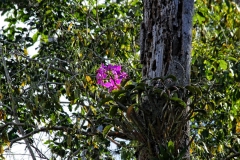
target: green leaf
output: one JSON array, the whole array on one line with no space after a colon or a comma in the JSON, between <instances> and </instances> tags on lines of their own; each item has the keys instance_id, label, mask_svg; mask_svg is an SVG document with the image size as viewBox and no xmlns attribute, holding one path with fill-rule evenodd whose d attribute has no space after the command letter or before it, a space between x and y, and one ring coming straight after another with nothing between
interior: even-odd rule
<instances>
[{"instance_id":1,"label":"green leaf","mask_svg":"<svg viewBox=\"0 0 240 160\"><path fill-rule=\"evenodd\" d=\"M136 91L141 92L145 90L146 89L142 86L137 86L132 90L138 90Z\"/></svg>"},{"instance_id":2,"label":"green leaf","mask_svg":"<svg viewBox=\"0 0 240 160\"><path fill-rule=\"evenodd\" d=\"M177 102L179 104L183 107L185 108L187 106L185 102L181 99L176 97L171 97L170 100L173 101Z\"/></svg>"},{"instance_id":3,"label":"green leaf","mask_svg":"<svg viewBox=\"0 0 240 160\"><path fill-rule=\"evenodd\" d=\"M219 61L219 66L224 70L225 70L229 67L228 66L227 62L223 60L219 60L218 63Z\"/></svg>"},{"instance_id":4,"label":"green leaf","mask_svg":"<svg viewBox=\"0 0 240 160\"><path fill-rule=\"evenodd\" d=\"M174 149L174 142L170 140L168 143L168 149L170 153L173 153Z\"/></svg>"},{"instance_id":5,"label":"green leaf","mask_svg":"<svg viewBox=\"0 0 240 160\"><path fill-rule=\"evenodd\" d=\"M132 90L136 90L140 92L144 91L146 89L147 85L146 83L138 83L137 86Z\"/></svg>"},{"instance_id":6,"label":"green leaf","mask_svg":"<svg viewBox=\"0 0 240 160\"><path fill-rule=\"evenodd\" d=\"M167 151L166 152L166 148L161 145L159 146L160 154L160 160L164 160L167 159L165 160L169 159L169 155Z\"/></svg>"},{"instance_id":7,"label":"green leaf","mask_svg":"<svg viewBox=\"0 0 240 160\"><path fill-rule=\"evenodd\" d=\"M33 42L34 44L37 40L39 35L39 32L37 32L32 36Z\"/></svg>"},{"instance_id":8,"label":"green leaf","mask_svg":"<svg viewBox=\"0 0 240 160\"><path fill-rule=\"evenodd\" d=\"M45 14L47 15L51 13L53 11L51 10L47 10Z\"/></svg>"},{"instance_id":9,"label":"green leaf","mask_svg":"<svg viewBox=\"0 0 240 160\"><path fill-rule=\"evenodd\" d=\"M213 78L213 73L208 71L206 71L206 76L207 80L211 81Z\"/></svg>"},{"instance_id":10,"label":"green leaf","mask_svg":"<svg viewBox=\"0 0 240 160\"><path fill-rule=\"evenodd\" d=\"M238 28L235 33L235 37L239 40L240 40L240 29Z\"/></svg>"},{"instance_id":11,"label":"green leaf","mask_svg":"<svg viewBox=\"0 0 240 160\"><path fill-rule=\"evenodd\" d=\"M186 154L188 147L185 147L185 148L181 150L181 151L176 159L177 160L182 160L183 156Z\"/></svg>"},{"instance_id":12,"label":"green leaf","mask_svg":"<svg viewBox=\"0 0 240 160\"><path fill-rule=\"evenodd\" d=\"M121 82L121 86L124 86L129 83L130 79L125 79Z\"/></svg>"},{"instance_id":13,"label":"green leaf","mask_svg":"<svg viewBox=\"0 0 240 160\"><path fill-rule=\"evenodd\" d=\"M123 90L119 89L121 90L113 90L112 93L114 95L114 99L118 99L119 95L120 95L127 92L127 90Z\"/></svg>"},{"instance_id":14,"label":"green leaf","mask_svg":"<svg viewBox=\"0 0 240 160\"><path fill-rule=\"evenodd\" d=\"M41 34L41 41L45 42L46 44L48 41L48 35Z\"/></svg>"},{"instance_id":15,"label":"green leaf","mask_svg":"<svg viewBox=\"0 0 240 160\"><path fill-rule=\"evenodd\" d=\"M102 99L98 105L99 107L106 103L107 102L112 101L114 99L110 97L105 97L107 98Z\"/></svg>"},{"instance_id":16,"label":"green leaf","mask_svg":"<svg viewBox=\"0 0 240 160\"><path fill-rule=\"evenodd\" d=\"M108 125L103 129L103 137L106 137L108 133L113 126L112 124Z\"/></svg>"},{"instance_id":17,"label":"green leaf","mask_svg":"<svg viewBox=\"0 0 240 160\"><path fill-rule=\"evenodd\" d=\"M207 111L202 109L195 109L194 112L198 112L203 114L206 115L207 113Z\"/></svg>"},{"instance_id":18,"label":"green leaf","mask_svg":"<svg viewBox=\"0 0 240 160\"><path fill-rule=\"evenodd\" d=\"M238 60L236 58L229 56L228 58L229 60L237 62Z\"/></svg>"},{"instance_id":19,"label":"green leaf","mask_svg":"<svg viewBox=\"0 0 240 160\"><path fill-rule=\"evenodd\" d=\"M177 78L176 77L172 75L168 75L166 78L165 76L165 80L170 79L172 79L175 83L177 80Z\"/></svg>"},{"instance_id":20,"label":"green leaf","mask_svg":"<svg viewBox=\"0 0 240 160\"><path fill-rule=\"evenodd\" d=\"M165 90L158 88L156 88L152 91L155 93L162 94L162 92Z\"/></svg>"},{"instance_id":21,"label":"green leaf","mask_svg":"<svg viewBox=\"0 0 240 160\"><path fill-rule=\"evenodd\" d=\"M113 117L114 116L115 116L118 110L118 107L116 106L111 106L109 113L109 115Z\"/></svg>"},{"instance_id":22,"label":"green leaf","mask_svg":"<svg viewBox=\"0 0 240 160\"><path fill-rule=\"evenodd\" d=\"M190 91L190 92L199 96L202 96L202 92L201 91L198 87L194 86L186 86L185 88Z\"/></svg>"},{"instance_id":23,"label":"green leaf","mask_svg":"<svg viewBox=\"0 0 240 160\"><path fill-rule=\"evenodd\" d=\"M55 123L56 119L56 114L52 113L50 117L53 122Z\"/></svg>"},{"instance_id":24,"label":"green leaf","mask_svg":"<svg viewBox=\"0 0 240 160\"><path fill-rule=\"evenodd\" d=\"M124 87L126 91L127 90L131 90L136 87L134 86L136 85L130 84L128 85L127 85Z\"/></svg>"},{"instance_id":25,"label":"green leaf","mask_svg":"<svg viewBox=\"0 0 240 160\"><path fill-rule=\"evenodd\" d=\"M69 135L67 135L67 146L71 146L72 142L72 137Z\"/></svg>"},{"instance_id":26,"label":"green leaf","mask_svg":"<svg viewBox=\"0 0 240 160\"><path fill-rule=\"evenodd\" d=\"M201 13L200 11L196 13L202 17L205 17L202 12Z\"/></svg>"}]
</instances>

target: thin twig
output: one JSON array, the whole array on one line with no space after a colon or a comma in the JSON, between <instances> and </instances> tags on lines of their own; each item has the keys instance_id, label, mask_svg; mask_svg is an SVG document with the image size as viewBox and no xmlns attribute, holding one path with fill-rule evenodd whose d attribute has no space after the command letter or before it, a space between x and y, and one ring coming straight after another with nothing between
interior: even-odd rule
<instances>
[{"instance_id":1,"label":"thin twig","mask_svg":"<svg viewBox=\"0 0 240 160\"><path fill-rule=\"evenodd\" d=\"M112 137L107 136L107 140L108 139L113 143L120 147L122 147L122 145L111 138Z\"/></svg>"},{"instance_id":2,"label":"thin twig","mask_svg":"<svg viewBox=\"0 0 240 160\"><path fill-rule=\"evenodd\" d=\"M11 125L16 126L28 126L36 128L37 126L27 124L23 123L7 122L9 123L5 123L4 125L0 125L0 130L3 130L7 127Z\"/></svg>"},{"instance_id":3,"label":"thin twig","mask_svg":"<svg viewBox=\"0 0 240 160\"><path fill-rule=\"evenodd\" d=\"M69 156L68 160L70 160L75 156L81 151L81 148L80 148L74 152Z\"/></svg>"},{"instance_id":4,"label":"thin twig","mask_svg":"<svg viewBox=\"0 0 240 160\"><path fill-rule=\"evenodd\" d=\"M240 152L236 153L226 157L224 160L230 160L235 157L240 157Z\"/></svg>"},{"instance_id":5,"label":"thin twig","mask_svg":"<svg viewBox=\"0 0 240 160\"><path fill-rule=\"evenodd\" d=\"M12 144L23 139L25 139L29 137L34 135L35 134L41 132L46 132L52 130L57 130L55 131L59 130L66 131L66 132L74 130L73 129L73 128L61 126L54 126L52 127L42 127L38 129L36 129L29 133L24 135L24 136L16 138L16 139L11 140L11 142L10 146L12 146ZM77 132L82 134L83 135L94 135L99 133L83 132L79 130Z\"/></svg>"},{"instance_id":6,"label":"thin twig","mask_svg":"<svg viewBox=\"0 0 240 160\"><path fill-rule=\"evenodd\" d=\"M33 145L31 145L36 151L41 159L45 159L49 160L38 148Z\"/></svg>"},{"instance_id":7,"label":"thin twig","mask_svg":"<svg viewBox=\"0 0 240 160\"><path fill-rule=\"evenodd\" d=\"M5 58L4 58L2 45L0 43L0 52L2 59L2 63L4 68L5 74L7 81L8 86L10 91L11 100L12 110L14 118L14 119L16 122L16 123L20 124L20 121L18 120L17 111L17 106L15 104L15 98L12 93L11 90L12 90L11 85L12 87L11 80L9 73L7 69ZM28 140L29 139L24 139L25 142L30 153L33 160L36 160L36 158L32 149ZM24 137L24 131L22 127L23 126L18 126L19 130L23 137Z\"/></svg>"}]
</instances>

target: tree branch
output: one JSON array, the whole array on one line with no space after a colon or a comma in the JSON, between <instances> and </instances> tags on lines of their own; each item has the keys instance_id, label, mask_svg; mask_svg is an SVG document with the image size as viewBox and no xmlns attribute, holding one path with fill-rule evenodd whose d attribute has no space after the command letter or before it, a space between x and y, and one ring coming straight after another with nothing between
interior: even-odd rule
<instances>
[{"instance_id":1,"label":"tree branch","mask_svg":"<svg viewBox=\"0 0 240 160\"><path fill-rule=\"evenodd\" d=\"M7 82L8 88L10 91L11 101L13 116L15 121L20 124L20 122L17 115L17 106L15 104L15 98L12 93L11 90L12 90L11 85L12 87L11 80L9 73L7 69L6 62L4 57L3 52L2 44L0 44L0 54L2 59L2 63L3 65L6 78ZM24 139L25 142L30 153L33 160L36 160L36 158L31 147L29 142L28 139ZM18 126L20 132L24 137L24 131L22 127L20 126Z\"/></svg>"},{"instance_id":2,"label":"tree branch","mask_svg":"<svg viewBox=\"0 0 240 160\"><path fill-rule=\"evenodd\" d=\"M117 142L110 137L108 135L107 138L108 139L113 143L120 147L122 147L122 145Z\"/></svg>"},{"instance_id":3,"label":"tree branch","mask_svg":"<svg viewBox=\"0 0 240 160\"><path fill-rule=\"evenodd\" d=\"M58 68L51 65L49 65L48 68L54 70L58 71L62 73L66 73L73 76L74 75L75 75L77 74L63 68ZM44 67L45 67L45 65L39 62L38 61L31 58L27 56L25 56L19 52L18 55L19 55L25 58L30 61L37 63L39 66Z\"/></svg>"},{"instance_id":4,"label":"tree branch","mask_svg":"<svg viewBox=\"0 0 240 160\"><path fill-rule=\"evenodd\" d=\"M24 136L16 138L10 141L11 143L10 142L10 147L16 142L21 140L29 138L31 136L40 132L46 132L52 130L56 131L60 130L68 132L71 131L73 131L73 128L69 127L61 126L53 126L51 127L42 127L38 129L36 129L29 133L24 135ZM127 135L125 134L124 133L111 131L111 132L108 133L108 136L111 137L115 137L125 139L129 139ZM84 132L79 129L79 130L75 131L78 133L83 134L81 135L86 135L91 136L100 134L102 133L94 132L96 133L90 132ZM25 124L21 123L7 123L10 125L14 125L14 124L18 126L22 126ZM33 127L35 127L34 125Z\"/></svg>"},{"instance_id":5,"label":"tree branch","mask_svg":"<svg viewBox=\"0 0 240 160\"><path fill-rule=\"evenodd\" d=\"M240 152L233 154L229 156L227 156L225 160L230 160L235 157L240 157Z\"/></svg>"},{"instance_id":6,"label":"tree branch","mask_svg":"<svg viewBox=\"0 0 240 160\"><path fill-rule=\"evenodd\" d=\"M36 151L41 159L45 159L49 160L38 148L33 145L31 145Z\"/></svg>"},{"instance_id":7,"label":"tree branch","mask_svg":"<svg viewBox=\"0 0 240 160\"><path fill-rule=\"evenodd\" d=\"M81 148L80 148L71 154L70 155L68 159L69 160L70 160L75 156L81 151Z\"/></svg>"},{"instance_id":8,"label":"tree branch","mask_svg":"<svg viewBox=\"0 0 240 160\"><path fill-rule=\"evenodd\" d=\"M21 140L26 139L31 136L35 134L40 132L44 132L52 130L58 131L57 130L67 131L65 132L72 131L73 129L73 128L62 126L54 126L52 127L42 127L38 129L36 129L33 131L29 133L24 135L24 136L16 138L16 139L11 140L10 146L11 148L12 144L16 142ZM88 132L76 131L80 133L80 134L87 135L92 135L90 136L95 135L99 133L94 133Z\"/></svg>"},{"instance_id":9,"label":"tree branch","mask_svg":"<svg viewBox=\"0 0 240 160\"><path fill-rule=\"evenodd\" d=\"M36 126L23 123L7 122L9 123L5 123L4 125L0 126L0 130L3 130L7 127L11 125L18 126L28 126L36 128L38 127Z\"/></svg>"}]
</instances>

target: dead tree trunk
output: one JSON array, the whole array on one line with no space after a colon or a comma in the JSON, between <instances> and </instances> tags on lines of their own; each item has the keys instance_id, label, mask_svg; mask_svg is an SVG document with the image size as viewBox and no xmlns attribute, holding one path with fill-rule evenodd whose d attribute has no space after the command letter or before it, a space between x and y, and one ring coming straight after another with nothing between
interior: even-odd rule
<instances>
[{"instance_id":1,"label":"dead tree trunk","mask_svg":"<svg viewBox=\"0 0 240 160\"><path fill-rule=\"evenodd\" d=\"M143 21L141 25L141 31L140 35L141 41L141 52L140 54L141 62L143 66L142 71L143 79L149 79L157 77L165 77L169 75L175 76L178 80L173 84L183 86L189 85L190 81L190 72L191 50L192 25L193 7L194 0L143 0L144 6L144 14ZM177 149L182 149L187 147L189 143L189 124L190 123L186 122L184 127L180 128L185 131L180 137L176 137L176 139L171 139L173 142L177 139L180 139L180 145ZM146 159L143 154L148 154L146 150L141 150L138 159ZM183 159L190 159L188 150ZM162 130L157 134L164 134ZM184 109L187 113L187 108Z\"/></svg>"}]
</instances>

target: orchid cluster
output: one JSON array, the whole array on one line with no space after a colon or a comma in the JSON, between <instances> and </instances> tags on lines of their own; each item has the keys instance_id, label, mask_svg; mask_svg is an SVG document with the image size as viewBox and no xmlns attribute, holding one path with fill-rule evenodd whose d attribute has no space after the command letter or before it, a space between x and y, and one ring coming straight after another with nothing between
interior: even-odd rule
<instances>
[{"instance_id":1,"label":"orchid cluster","mask_svg":"<svg viewBox=\"0 0 240 160\"><path fill-rule=\"evenodd\" d=\"M127 77L127 73L121 71L121 66L119 65L112 65L110 64L105 66L103 63L97 71L96 80L97 78L97 84L98 84L108 89L110 93L113 90L118 89L121 83L121 81Z\"/></svg>"}]
</instances>

